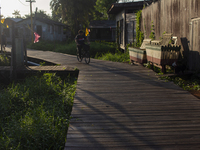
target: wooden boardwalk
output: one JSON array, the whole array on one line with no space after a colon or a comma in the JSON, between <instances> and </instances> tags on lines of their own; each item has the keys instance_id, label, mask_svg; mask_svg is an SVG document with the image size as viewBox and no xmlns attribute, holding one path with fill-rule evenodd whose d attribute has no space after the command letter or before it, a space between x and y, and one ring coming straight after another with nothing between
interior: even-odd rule
<instances>
[{"instance_id":1,"label":"wooden boardwalk","mask_svg":"<svg viewBox=\"0 0 200 150\"><path fill-rule=\"evenodd\" d=\"M28 51L28 55L32 57L37 57L55 63L76 67L80 69L77 87L72 114L72 118L70 122L69 130L67 136L67 141L65 145L65 150L151 150L191 150L200 149L200 100L193 96L188 92L183 90L177 86L170 82L166 82L158 80L154 72L141 66L110 62L95 60L92 59L89 65L77 62L76 57L57 53L37 51Z\"/></svg>"}]
</instances>

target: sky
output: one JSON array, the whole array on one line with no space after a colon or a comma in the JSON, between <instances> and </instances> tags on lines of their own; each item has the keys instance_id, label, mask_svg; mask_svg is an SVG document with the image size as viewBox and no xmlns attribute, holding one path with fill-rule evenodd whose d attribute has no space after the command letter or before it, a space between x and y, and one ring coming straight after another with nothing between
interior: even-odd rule
<instances>
[{"instance_id":1,"label":"sky","mask_svg":"<svg viewBox=\"0 0 200 150\"><path fill-rule=\"evenodd\" d=\"M30 2L26 2L26 0L0 0L1 10L1 14L5 17L13 17L12 12L13 14L14 10L19 10L22 17L23 16L26 14L30 14ZM52 0L34 0L37 2L33 2L32 5L32 9L33 13L35 12L36 8L37 6L38 8L38 10L42 10L46 11L47 14L51 15L50 5L50 1Z\"/></svg>"}]
</instances>

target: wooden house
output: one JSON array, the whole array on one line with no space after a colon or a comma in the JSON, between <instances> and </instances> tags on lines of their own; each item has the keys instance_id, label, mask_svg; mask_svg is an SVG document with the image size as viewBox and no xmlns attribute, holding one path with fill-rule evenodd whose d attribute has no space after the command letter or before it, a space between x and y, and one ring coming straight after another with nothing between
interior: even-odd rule
<instances>
[{"instance_id":1,"label":"wooden house","mask_svg":"<svg viewBox=\"0 0 200 150\"><path fill-rule=\"evenodd\" d=\"M154 30L155 40L160 40L160 37L162 37L164 32L165 33L172 33L173 36L177 37L177 45L181 45L181 58L185 58L184 59L180 59L179 65L186 66L188 70L200 71L200 35L200 0L161 0L147 7L142 10L142 18L141 27L141 32L146 33L146 37L150 36L152 31L151 26L153 21L154 26Z\"/></svg>"},{"instance_id":2,"label":"wooden house","mask_svg":"<svg viewBox=\"0 0 200 150\"><path fill-rule=\"evenodd\" d=\"M9 43L11 43L12 39L12 27L11 29L13 22L15 26L18 22L19 22L23 20L22 18L6 18L5 21L4 26L6 26L2 29L6 36L8 44Z\"/></svg>"},{"instance_id":3,"label":"wooden house","mask_svg":"<svg viewBox=\"0 0 200 150\"><path fill-rule=\"evenodd\" d=\"M115 42L116 25L115 21L111 20L104 20L98 21L100 20L94 20L96 21L92 21L89 26L90 32L90 41L102 41L111 42Z\"/></svg>"},{"instance_id":4,"label":"wooden house","mask_svg":"<svg viewBox=\"0 0 200 150\"><path fill-rule=\"evenodd\" d=\"M116 24L117 28L116 27L117 33L116 42L119 44L121 49L125 50L127 44L133 43L136 35L136 26L135 28L136 22L136 17L135 13L139 10L143 9L144 5L150 5L152 2L152 0L133 0L119 0L118 3L113 3L108 11L109 16L110 14L115 15L116 20Z\"/></svg>"},{"instance_id":5,"label":"wooden house","mask_svg":"<svg viewBox=\"0 0 200 150\"><path fill-rule=\"evenodd\" d=\"M67 26L65 24L51 20L52 19L40 18L33 18L33 31L39 34L41 40L50 41L64 41L66 40L69 35L70 37L70 32L67 32ZM17 27L22 28L22 27L25 28L25 35L27 39L31 40L31 29L30 31L31 23L31 19L30 18L24 19L16 23Z\"/></svg>"}]
</instances>

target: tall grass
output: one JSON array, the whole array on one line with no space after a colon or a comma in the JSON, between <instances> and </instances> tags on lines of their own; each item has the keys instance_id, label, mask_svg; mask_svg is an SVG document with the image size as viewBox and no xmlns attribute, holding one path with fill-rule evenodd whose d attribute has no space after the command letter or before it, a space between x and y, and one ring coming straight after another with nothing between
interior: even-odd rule
<instances>
[{"instance_id":1,"label":"tall grass","mask_svg":"<svg viewBox=\"0 0 200 150\"><path fill-rule=\"evenodd\" d=\"M41 77L30 77L26 79L23 83L19 83L13 84L9 86L4 91L0 91L0 115L1 113L0 122L0 149L5 150L11 150L9 149L18 150L44 150L49 149L54 150L64 149L69 122L75 91L75 83L74 79L67 78L63 80L55 74L46 73Z\"/></svg>"},{"instance_id":2,"label":"tall grass","mask_svg":"<svg viewBox=\"0 0 200 150\"><path fill-rule=\"evenodd\" d=\"M74 42L63 43L63 42L54 43L46 41L40 41L40 42L32 44L28 44L28 48L40 50L47 51L51 51L63 53L67 54L76 55L76 51L77 51L76 47L76 43ZM93 59L97 54L99 56L106 53L111 52L109 53L114 53L116 49L116 47L115 43L97 42L91 42L90 47L90 54Z\"/></svg>"},{"instance_id":3,"label":"tall grass","mask_svg":"<svg viewBox=\"0 0 200 150\"><path fill-rule=\"evenodd\" d=\"M104 42L99 42L95 41L97 42L91 42L90 47L90 56L93 58L104 60L112 61L117 62L130 62L129 52L123 53L115 49L117 48L116 43ZM44 41L40 41L39 43L31 44L28 45L28 47L34 49L47 51L51 51L63 53L67 54L76 55L76 44L75 42L65 43L55 43Z\"/></svg>"},{"instance_id":4,"label":"tall grass","mask_svg":"<svg viewBox=\"0 0 200 150\"><path fill-rule=\"evenodd\" d=\"M130 58L128 50L127 52L123 53L122 52L118 52L113 54L114 53L107 53L101 56L96 56L95 58L97 59L110 61L117 62L130 62Z\"/></svg>"}]
</instances>

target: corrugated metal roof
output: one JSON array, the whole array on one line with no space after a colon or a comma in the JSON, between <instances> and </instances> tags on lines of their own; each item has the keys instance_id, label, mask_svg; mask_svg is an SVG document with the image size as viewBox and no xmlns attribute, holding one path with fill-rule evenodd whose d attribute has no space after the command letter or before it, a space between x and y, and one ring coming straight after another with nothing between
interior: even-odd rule
<instances>
[{"instance_id":1,"label":"corrugated metal roof","mask_svg":"<svg viewBox=\"0 0 200 150\"><path fill-rule=\"evenodd\" d=\"M154 0L149 0L147 1L138 1L132 2L120 3L116 3L112 4L107 13L110 14L116 14L123 10L123 9L130 10L134 11L139 10L143 8L144 4L149 5L153 2L153 1ZM158 1L159 0L155 0L154 1Z\"/></svg>"},{"instance_id":2,"label":"corrugated metal roof","mask_svg":"<svg viewBox=\"0 0 200 150\"><path fill-rule=\"evenodd\" d=\"M24 19L20 18L7 18L5 19L9 19L17 23L18 22Z\"/></svg>"},{"instance_id":3,"label":"corrugated metal roof","mask_svg":"<svg viewBox=\"0 0 200 150\"><path fill-rule=\"evenodd\" d=\"M57 22L53 20L45 18L41 18L37 17L36 20L37 21L39 21L44 23L57 25L64 26L68 26L62 23L58 22ZM28 19L23 19L20 21L18 22L21 22L25 20L29 20L31 18L26 18ZM34 21L34 16L33 19Z\"/></svg>"}]
</instances>

